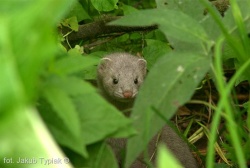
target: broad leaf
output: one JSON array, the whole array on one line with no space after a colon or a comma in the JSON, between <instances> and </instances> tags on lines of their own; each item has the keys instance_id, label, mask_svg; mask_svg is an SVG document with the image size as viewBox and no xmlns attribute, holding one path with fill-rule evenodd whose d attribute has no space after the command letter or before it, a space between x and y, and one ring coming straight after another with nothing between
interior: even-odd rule
<instances>
[{"instance_id":1,"label":"broad leaf","mask_svg":"<svg viewBox=\"0 0 250 168\"><path fill-rule=\"evenodd\" d=\"M109 11L116 9L117 7L118 0L100 0L102 1L98 0L91 0L92 4L99 12L104 11L106 12Z\"/></svg>"},{"instance_id":2,"label":"broad leaf","mask_svg":"<svg viewBox=\"0 0 250 168\"><path fill-rule=\"evenodd\" d=\"M151 70L150 69L159 57L160 57L171 51L171 50L170 46L165 43L167 42L162 42L158 40L148 39L145 41L147 42L147 46L143 49L143 53L144 57L147 61L147 69Z\"/></svg>"},{"instance_id":3,"label":"broad leaf","mask_svg":"<svg viewBox=\"0 0 250 168\"><path fill-rule=\"evenodd\" d=\"M132 163L134 158L146 147L149 141L159 130L165 124L162 118L155 112L160 112L164 116L169 119L170 119L178 108L190 99L196 88L196 87L209 69L210 63L210 57L202 55L195 53L186 53L170 52L170 53L160 58L157 62L152 68L147 77L142 87L136 100L133 112L131 117L134 121L134 125L138 132L138 135L129 139L127 148L126 163L126 168Z\"/></svg>"},{"instance_id":4,"label":"broad leaf","mask_svg":"<svg viewBox=\"0 0 250 168\"><path fill-rule=\"evenodd\" d=\"M76 56L68 56L62 59L61 59L55 63L54 67L55 71L61 74L70 74L78 72L83 69L95 65L93 64L97 64L99 61L98 59L91 57L86 57L78 55Z\"/></svg>"},{"instance_id":5,"label":"broad leaf","mask_svg":"<svg viewBox=\"0 0 250 168\"><path fill-rule=\"evenodd\" d=\"M63 122L70 130L75 136L79 135L80 131L80 125L75 107L70 98L64 91L58 88L49 86L51 87L46 88L44 95L44 96L48 101L51 105L54 110L57 114L58 116Z\"/></svg>"},{"instance_id":6,"label":"broad leaf","mask_svg":"<svg viewBox=\"0 0 250 168\"><path fill-rule=\"evenodd\" d=\"M78 31L78 22L76 17L74 15L73 17L66 19L62 22L62 25L66 27L68 27L73 30L76 31Z\"/></svg>"},{"instance_id":7,"label":"broad leaf","mask_svg":"<svg viewBox=\"0 0 250 168\"><path fill-rule=\"evenodd\" d=\"M77 21L79 22L87 19L91 19L91 18L88 13L83 7L80 2L76 2L75 4L70 6L71 8L71 9L69 13L66 18L75 17L73 16L77 17Z\"/></svg>"},{"instance_id":8,"label":"broad leaf","mask_svg":"<svg viewBox=\"0 0 250 168\"><path fill-rule=\"evenodd\" d=\"M54 138L59 144L72 150L84 157L88 156L86 149L86 143L81 137L80 131L79 131L77 136L74 131L70 130L75 128L67 126L65 122L52 107L48 102L48 101L44 99L40 99L39 102L38 109L40 113L48 128L52 134Z\"/></svg>"},{"instance_id":9,"label":"broad leaf","mask_svg":"<svg viewBox=\"0 0 250 168\"><path fill-rule=\"evenodd\" d=\"M182 41L192 42L194 41L205 42L209 41L206 33L200 24L196 21L187 15L181 12L173 10L163 9L153 9L151 10L147 10L136 12L130 15L124 17L118 20L111 22L110 24L114 25L131 26L143 26L156 24L159 25L159 29L167 36L170 36L178 39Z\"/></svg>"},{"instance_id":10,"label":"broad leaf","mask_svg":"<svg viewBox=\"0 0 250 168\"><path fill-rule=\"evenodd\" d=\"M158 152L157 157L158 155L157 162L158 168L167 168L167 167L171 168L175 167L173 168L182 168L182 166L179 162L171 153L166 147L165 145L161 144L158 148ZM168 160L168 162L165 161Z\"/></svg>"},{"instance_id":11,"label":"broad leaf","mask_svg":"<svg viewBox=\"0 0 250 168\"><path fill-rule=\"evenodd\" d=\"M204 7L201 5L199 1L187 0L156 0L157 6L157 8L166 8L175 10L180 11L190 16L198 21L200 21L203 17L204 19L203 10L204 12Z\"/></svg>"},{"instance_id":12,"label":"broad leaf","mask_svg":"<svg viewBox=\"0 0 250 168\"><path fill-rule=\"evenodd\" d=\"M53 87L62 89L64 92L71 96L76 96L91 93L96 92L96 88L95 88L85 81L79 78L73 76L65 77L60 77L54 76L49 79L45 86L48 85Z\"/></svg>"},{"instance_id":13,"label":"broad leaf","mask_svg":"<svg viewBox=\"0 0 250 168\"><path fill-rule=\"evenodd\" d=\"M40 74L44 67L45 63L50 61L56 53L58 44L54 35L54 29L69 5L73 1L59 0L46 1L42 0L34 1L2 1L0 9L1 13L0 20L0 30L2 35L0 37L0 74L1 78L0 93L0 110L1 114L0 123L0 149L0 157L4 159L0 162L0 167L43 167L45 163L45 159L56 157L60 159L65 159L63 153L59 150L58 146L53 140L46 127L35 109L35 102L38 95L38 83L40 79ZM33 159L34 164L24 163L17 163L19 158L28 159ZM71 164L61 164L65 167L71 167ZM47 165L48 168L56 166L54 165ZM45 9L52 12L45 12Z\"/></svg>"},{"instance_id":14,"label":"broad leaf","mask_svg":"<svg viewBox=\"0 0 250 168\"><path fill-rule=\"evenodd\" d=\"M81 133L82 137L87 144L91 144L112 135L112 137L127 137L135 134L135 130L132 126L131 120L127 118L119 111L111 105L105 101L102 97L96 93L89 93L84 95L74 97L74 101L76 105L79 115L81 123Z\"/></svg>"},{"instance_id":15,"label":"broad leaf","mask_svg":"<svg viewBox=\"0 0 250 168\"><path fill-rule=\"evenodd\" d=\"M116 158L111 148L104 143L102 142L103 143L98 143L91 145L88 146L89 153L90 157L86 160L80 159L79 160L83 163L75 165L77 167L85 167L102 168L118 168L118 166Z\"/></svg>"},{"instance_id":16,"label":"broad leaf","mask_svg":"<svg viewBox=\"0 0 250 168\"><path fill-rule=\"evenodd\" d=\"M128 15L134 12L139 11L137 9L133 7L128 5L122 4L122 8L124 13L124 15Z\"/></svg>"},{"instance_id":17,"label":"broad leaf","mask_svg":"<svg viewBox=\"0 0 250 168\"><path fill-rule=\"evenodd\" d=\"M3 159L0 163L0 167L7 168L11 168L16 167L20 168L35 167L43 167L47 159L55 157L62 160L65 158L68 159L62 153L62 152L55 143L37 112L34 108L30 107L26 107L16 106L15 110L9 111L9 116L7 115L1 117L0 128L1 135L0 142L0 149L1 147L0 156ZM72 165L63 163L60 165L66 168L70 168ZM30 162L20 162L22 158L24 160L28 157ZM53 165L47 165L46 167L52 168L56 167Z\"/></svg>"}]
</instances>

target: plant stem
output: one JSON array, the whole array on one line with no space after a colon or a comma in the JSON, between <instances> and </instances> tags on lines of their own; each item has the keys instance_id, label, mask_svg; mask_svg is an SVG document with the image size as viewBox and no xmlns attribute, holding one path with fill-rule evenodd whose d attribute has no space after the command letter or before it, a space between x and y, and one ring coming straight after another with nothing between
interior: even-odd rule
<instances>
[{"instance_id":1,"label":"plant stem","mask_svg":"<svg viewBox=\"0 0 250 168\"><path fill-rule=\"evenodd\" d=\"M220 37L215 47L215 71L214 71L218 88L219 93L221 94L221 98L218 104L218 106L213 118L213 120L211 126L211 134L210 140L208 145L207 166L208 168L213 167L214 161L214 149L213 151L214 144L216 140L216 131L218 127L222 111L225 110L225 114L224 116L227 122L227 126L232 142L233 145L236 150L235 149L237 159L240 167L246 167L246 162L243 150L240 142L240 138L237 132L237 126L234 121L234 118L233 111L230 104L229 95L232 88L237 78L248 68L250 64L250 60L246 62L240 67L236 73L232 78L227 85L225 84L223 73L221 58L221 48L224 38Z\"/></svg>"}]
</instances>

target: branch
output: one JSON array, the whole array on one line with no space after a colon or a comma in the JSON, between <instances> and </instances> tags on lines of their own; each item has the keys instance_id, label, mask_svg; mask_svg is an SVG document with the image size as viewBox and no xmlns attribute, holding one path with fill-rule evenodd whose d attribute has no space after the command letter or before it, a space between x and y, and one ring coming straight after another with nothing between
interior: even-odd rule
<instances>
[{"instance_id":1,"label":"branch","mask_svg":"<svg viewBox=\"0 0 250 168\"><path fill-rule=\"evenodd\" d=\"M78 32L73 32L68 35L68 40L70 41L83 40L87 40L102 36L103 35L111 34L116 33L126 33L138 31L150 31L158 28L157 27L156 25L142 27L142 26L137 27L133 27L117 26L107 25L108 22L121 18L122 17L109 17L111 18L106 18L95 22L82 25L79 25L79 27ZM62 30L61 30L63 34L66 34L71 31L70 29L66 27L62 27Z\"/></svg>"}]
</instances>

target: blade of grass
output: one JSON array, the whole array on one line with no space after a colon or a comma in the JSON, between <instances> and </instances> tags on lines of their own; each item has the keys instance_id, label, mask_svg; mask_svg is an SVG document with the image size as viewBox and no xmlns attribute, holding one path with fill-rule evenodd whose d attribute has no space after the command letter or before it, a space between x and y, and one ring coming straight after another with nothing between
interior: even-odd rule
<instances>
[{"instance_id":1,"label":"blade of grass","mask_svg":"<svg viewBox=\"0 0 250 168\"><path fill-rule=\"evenodd\" d=\"M250 53L249 51L250 51L249 45L250 47L249 39L247 35L246 27L245 26L241 12L239 7L236 1L237 0L230 0L231 7L232 9L232 13L236 24L238 28L239 32L243 45L245 53ZM246 60L248 59L248 55L246 54L245 54L241 56L243 57L245 61Z\"/></svg>"},{"instance_id":2,"label":"blade of grass","mask_svg":"<svg viewBox=\"0 0 250 168\"><path fill-rule=\"evenodd\" d=\"M215 142L214 147L217 152L223 161L230 166L232 166L232 165L227 159L221 148L217 142ZM211 135L210 133L209 135L209 131L207 127L201 123L200 122L196 122L202 127L200 128L204 128L202 129L204 134L205 134L208 139L210 139Z\"/></svg>"},{"instance_id":3,"label":"blade of grass","mask_svg":"<svg viewBox=\"0 0 250 168\"><path fill-rule=\"evenodd\" d=\"M191 119L191 120L188 125L183 134L187 139L187 136L189 132L194 121L194 119Z\"/></svg>"},{"instance_id":4,"label":"blade of grass","mask_svg":"<svg viewBox=\"0 0 250 168\"><path fill-rule=\"evenodd\" d=\"M210 109L215 110L216 110L216 107L212 105L207 102L199 100L191 100L187 103L194 104L202 104L209 107Z\"/></svg>"},{"instance_id":5,"label":"blade of grass","mask_svg":"<svg viewBox=\"0 0 250 168\"><path fill-rule=\"evenodd\" d=\"M188 141L192 144L193 144L197 141L202 138L204 134L203 129L201 126L200 128L191 135L188 139Z\"/></svg>"},{"instance_id":6,"label":"blade of grass","mask_svg":"<svg viewBox=\"0 0 250 168\"><path fill-rule=\"evenodd\" d=\"M212 8L211 4L206 0L199 0L207 9L213 18L220 28L223 33L229 44L234 50L238 55L238 57L240 61L241 62L245 62L243 61L244 59L244 49L242 45L238 45L240 44L231 36L230 35L229 31L228 31L222 21L221 17L217 11L216 13L216 10Z\"/></svg>"},{"instance_id":7,"label":"blade of grass","mask_svg":"<svg viewBox=\"0 0 250 168\"><path fill-rule=\"evenodd\" d=\"M214 75L215 75L218 88L218 90L221 94L221 98L218 104L218 108L214 114L213 119L211 126L211 133L210 140L208 144L208 148L207 161L206 163L208 168L213 167L214 167L214 149L213 151L214 144L216 140L216 131L218 127L222 111L225 110L226 115L230 118L229 120L226 116L227 122L227 126L233 145L236 150L236 156L240 167L246 167L246 162L242 147L239 141L239 137L237 131L237 127L235 123L233 123L231 119L233 118L233 112L230 105L229 95L231 90L234 85L235 82L240 75L248 68L250 64L250 60L248 60L242 65L231 79L227 85L225 85L222 66L221 57L221 53L222 43L224 40L224 38L220 37L215 47L215 64Z\"/></svg>"}]
</instances>

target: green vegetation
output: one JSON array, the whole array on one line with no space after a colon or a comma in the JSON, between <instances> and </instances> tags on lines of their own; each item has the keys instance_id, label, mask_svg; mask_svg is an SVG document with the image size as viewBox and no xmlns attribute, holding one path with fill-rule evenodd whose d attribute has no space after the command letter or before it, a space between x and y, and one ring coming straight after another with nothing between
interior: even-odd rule
<instances>
[{"instance_id":1,"label":"green vegetation","mask_svg":"<svg viewBox=\"0 0 250 168\"><path fill-rule=\"evenodd\" d=\"M134 0L77 0L27 0L25 1L1 1L0 10L0 146L0 167L43 167L46 163L48 167L84 167L107 168L118 167L111 149L104 142L107 137L130 137L128 142L125 167L129 166L140 152L144 151L148 142L175 113L181 106L188 105L190 111L195 104L199 104L199 111L184 118L188 118L188 125L185 131L185 136L190 137L190 142L198 141L192 145L200 163L209 168L216 167L246 167L250 159L250 119L248 98L243 101L237 99L238 93L235 88L243 83L247 83L247 89L250 78L250 40L249 36L250 24L250 0L230 0L230 6L227 10L228 1L222 0L210 2L206 0L150 0L146 2ZM95 70L100 58L106 54L115 51L124 51L144 56L148 63L149 72L137 98L133 109L131 118L127 118L99 95L96 88L91 84L95 79ZM161 145L159 164L161 168L176 164L176 162L164 163L165 158L172 157ZM210 84L214 85L205 99L195 99L194 93L206 89ZM201 140L208 139L207 151L202 154L196 144ZM213 92L218 93L216 101L210 99ZM111 21L106 27L100 20ZM198 130L204 137L193 136ZM225 76L228 69L233 70L229 77ZM21 157L26 164L17 163ZM128 26L124 30L121 26ZM212 5L216 5L219 11ZM204 115L209 119L205 120Z\"/></svg>"}]
</instances>

